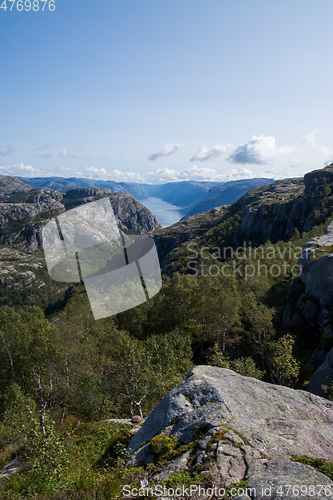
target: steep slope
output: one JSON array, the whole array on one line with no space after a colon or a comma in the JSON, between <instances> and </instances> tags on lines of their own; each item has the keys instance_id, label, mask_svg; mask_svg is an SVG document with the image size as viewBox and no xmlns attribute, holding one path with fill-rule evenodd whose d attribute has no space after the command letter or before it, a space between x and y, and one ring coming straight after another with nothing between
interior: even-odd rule
<instances>
[{"instance_id":1,"label":"steep slope","mask_svg":"<svg viewBox=\"0 0 333 500\"><path fill-rule=\"evenodd\" d=\"M160 226L156 218L151 212L132 196L127 193L112 193L108 188L79 188L67 191L66 195L48 188L35 188L19 194L3 195L0 199L0 243L14 245L22 250L33 251L42 246L41 235L43 225L51 218L76 206L109 196L120 228L124 230L137 232L143 234L159 228Z\"/></svg>"},{"instance_id":2,"label":"steep slope","mask_svg":"<svg viewBox=\"0 0 333 500\"><path fill-rule=\"evenodd\" d=\"M232 204L236 201L248 191L268 184L274 181L274 179L258 178L246 180L232 181L212 187L204 198L189 211L182 219L184 219L195 214L204 212L219 206Z\"/></svg>"},{"instance_id":3,"label":"steep slope","mask_svg":"<svg viewBox=\"0 0 333 500\"><path fill-rule=\"evenodd\" d=\"M228 243L237 246L242 245L244 241L250 241L255 246L268 240L275 242L282 240L286 241L291 238L296 230L301 233L309 231L313 226L324 222L332 214L333 200L333 164L323 169L314 171L307 174L302 178L284 179L265 186L249 191L236 202L227 207L221 207L189 217L163 230L159 230L154 236L158 244L163 262L171 261L173 257L167 258L168 248L174 250L189 239L193 239L194 235L202 242L213 244L219 244L227 237ZM181 237L185 224L188 237ZM210 220L214 213L214 221Z\"/></svg>"},{"instance_id":4,"label":"steep slope","mask_svg":"<svg viewBox=\"0 0 333 500\"><path fill-rule=\"evenodd\" d=\"M22 188L23 192L3 195L0 199L0 281L1 288L0 297L0 305L37 304L42 305L44 309L58 301L63 301L68 284L54 282L48 274L42 249L42 228L49 220L70 209L105 197L109 197L119 226L124 232L132 232L144 234L160 227L159 223L151 212L132 196L125 192L113 193L107 188L80 188L68 191L65 195L61 193L48 188L39 188L33 189L20 183L12 182L10 180L5 182L8 187L4 191L12 191L13 186Z\"/></svg>"},{"instance_id":5,"label":"steep slope","mask_svg":"<svg viewBox=\"0 0 333 500\"><path fill-rule=\"evenodd\" d=\"M77 206L106 197L110 198L111 204L119 226L123 230L128 231L132 231L143 234L157 229L161 227L156 218L152 213L130 194L126 192L117 192L111 193L110 189L104 188L79 188L68 191L63 198L63 202L68 210Z\"/></svg>"},{"instance_id":6,"label":"steep slope","mask_svg":"<svg viewBox=\"0 0 333 500\"><path fill-rule=\"evenodd\" d=\"M181 181L183 182L173 182L162 185L160 188L154 195L162 200L177 206L184 207L189 207L197 203L201 199L206 196L210 189L219 183L213 182Z\"/></svg>"},{"instance_id":7,"label":"steep slope","mask_svg":"<svg viewBox=\"0 0 333 500\"><path fill-rule=\"evenodd\" d=\"M32 189L24 193L0 197L0 242L3 244L13 245L17 248L30 251L34 251L41 246L41 229L44 221L54 217L66 209L61 202L63 197L62 193L46 188L40 188L38 189Z\"/></svg>"},{"instance_id":8,"label":"steep slope","mask_svg":"<svg viewBox=\"0 0 333 500\"><path fill-rule=\"evenodd\" d=\"M307 174L303 178L287 179L273 183L264 188L259 188L248 193L240 200L241 207L243 211L243 218L238 237L251 238L261 237L274 241L291 237L296 229L300 232L309 231L316 221L322 219L332 211L333 175L333 164L324 169L311 172Z\"/></svg>"}]
</instances>

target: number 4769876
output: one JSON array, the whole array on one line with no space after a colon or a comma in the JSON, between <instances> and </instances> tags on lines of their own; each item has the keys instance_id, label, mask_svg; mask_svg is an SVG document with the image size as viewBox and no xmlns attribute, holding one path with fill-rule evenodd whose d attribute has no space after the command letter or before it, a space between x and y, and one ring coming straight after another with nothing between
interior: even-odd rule
<instances>
[{"instance_id":1,"label":"number 4769876","mask_svg":"<svg viewBox=\"0 0 333 500\"><path fill-rule=\"evenodd\" d=\"M22 1L24 0L4 0L1 5L0 9L12 11L12 10L23 11L23 10L28 11L32 10L35 11L40 11L38 10L44 11L46 4L49 11L55 11L55 0L31 0L33 1L28 0Z\"/></svg>"}]
</instances>

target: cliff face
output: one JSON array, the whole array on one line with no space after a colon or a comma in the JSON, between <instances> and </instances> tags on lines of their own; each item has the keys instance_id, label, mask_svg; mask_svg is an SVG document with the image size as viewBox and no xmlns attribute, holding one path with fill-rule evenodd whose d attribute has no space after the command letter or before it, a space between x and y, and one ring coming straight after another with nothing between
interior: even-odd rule
<instances>
[{"instance_id":1,"label":"cliff face","mask_svg":"<svg viewBox=\"0 0 333 500\"><path fill-rule=\"evenodd\" d=\"M274 485L273 493L268 498L279 498L276 488L280 485L307 485L316 484L333 485L330 479L313 468L290 460L293 455L303 455L333 461L333 403L307 392L270 384L252 378L240 376L231 370L207 366L196 366L188 374L184 381L176 387L158 404L128 445L132 454L130 465L156 462L155 482L159 482L175 472L192 469L210 471L215 475L214 482L224 488L243 480L248 480L248 487L258 490L251 498L267 498L260 488L260 484ZM169 463L165 464L161 450L156 448L156 442L168 444L173 449ZM320 494L315 498L325 498Z\"/></svg>"},{"instance_id":2,"label":"cliff face","mask_svg":"<svg viewBox=\"0 0 333 500\"><path fill-rule=\"evenodd\" d=\"M274 179L264 178L256 178L254 179L249 179L225 182L212 187L204 198L191 209L182 219L184 219L192 215L204 212L223 205L228 205L236 201L248 191L274 182Z\"/></svg>"},{"instance_id":3,"label":"cliff face","mask_svg":"<svg viewBox=\"0 0 333 500\"><path fill-rule=\"evenodd\" d=\"M65 210L65 206L61 203L63 196L62 194L47 188L41 188L27 191L26 193L14 194L0 198L0 239L1 243L18 246L17 248L33 251L42 245L41 233L41 229L45 221L59 214Z\"/></svg>"},{"instance_id":4,"label":"cliff face","mask_svg":"<svg viewBox=\"0 0 333 500\"><path fill-rule=\"evenodd\" d=\"M256 189L249 192L239 200L243 211L243 218L237 239L241 236L246 239L257 238L268 239L274 242L280 239L291 238L296 228L299 232L308 232L314 224L314 212L320 207L322 200L329 192L333 192L333 164L324 169L311 172L305 175L303 179L287 179L273 183L263 188Z\"/></svg>"},{"instance_id":5,"label":"cliff face","mask_svg":"<svg viewBox=\"0 0 333 500\"><path fill-rule=\"evenodd\" d=\"M319 347L315 350L308 363L308 367L315 366L323 362L314 373L307 388L311 392L321 396L325 396L323 385L329 386L333 381L333 349L328 353L333 337L333 325L332 321L333 305L333 223L331 222L328 226L324 235L310 239L304 246L297 263L302 266L302 274L290 284L281 325L287 332L302 325L304 330L319 332L321 339Z\"/></svg>"},{"instance_id":6,"label":"cliff face","mask_svg":"<svg viewBox=\"0 0 333 500\"><path fill-rule=\"evenodd\" d=\"M39 188L33 189L21 182L12 181L10 177L2 180L4 194L0 198L0 243L5 247L0 249L0 305L33 304L44 297L51 298L63 293L68 286L54 281L48 276L43 252L37 251L42 249L42 228L49 220L69 209L109 196L120 230L144 234L160 227L158 222L153 214L139 202L127 193L111 193L110 189L100 188L85 188L69 191L66 195L48 188Z\"/></svg>"},{"instance_id":7,"label":"cliff face","mask_svg":"<svg viewBox=\"0 0 333 500\"><path fill-rule=\"evenodd\" d=\"M231 232L236 218L240 223L233 233L233 241L235 246L241 246L245 240L255 245L269 240L273 242L291 239L296 228L300 233L309 231L318 221L318 217L324 206L328 216L332 211L332 202L330 198L333 191L333 164L324 169L308 173L302 178L286 179L249 191L236 202L229 206L222 206L184 219L170 227L163 230L159 230L155 237L160 253L161 260L165 263L170 261L169 252L178 248L186 239L184 231L185 224L187 233L196 237L205 235L209 238L210 232L214 231L214 227L222 223L229 223Z\"/></svg>"},{"instance_id":8,"label":"cliff face","mask_svg":"<svg viewBox=\"0 0 333 500\"><path fill-rule=\"evenodd\" d=\"M15 191L0 197L0 242L4 244L13 245L17 248L27 251L35 251L42 246L42 227L52 218L67 210L105 197L109 197L119 226L123 231L132 231L144 234L160 227L156 218L151 212L132 196L127 193L111 193L110 189L100 188L80 188L68 191L65 195L48 188L30 189L29 185L27 190L19 193ZM5 190L9 191L13 188L13 183L10 188Z\"/></svg>"},{"instance_id":9,"label":"cliff face","mask_svg":"<svg viewBox=\"0 0 333 500\"><path fill-rule=\"evenodd\" d=\"M133 231L142 234L152 231L161 227L156 218L152 213L130 194L125 192L112 192L107 188L99 188L94 187L90 188L79 188L68 191L64 197L63 201L68 210L77 206L104 198L109 197L119 228L125 231Z\"/></svg>"}]
</instances>

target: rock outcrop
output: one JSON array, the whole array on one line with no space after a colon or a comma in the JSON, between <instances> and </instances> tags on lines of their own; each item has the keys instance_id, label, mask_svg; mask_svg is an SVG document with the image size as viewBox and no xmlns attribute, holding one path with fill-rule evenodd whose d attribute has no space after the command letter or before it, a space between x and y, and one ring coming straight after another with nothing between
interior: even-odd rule
<instances>
[{"instance_id":1,"label":"rock outcrop","mask_svg":"<svg viewBox=\"0 0 333 500\"><path fill-rule=\"evenodd\" d=\"M152 213L130 194L125 192L112 192L107 188L100 188L92 187L90 188L79 188L67 191L64 197L64 202L67 209L104 198L109 197L118 225L123 231L133 231L137 233L144 234L161 227L156 218Z\"/></svg>"},{"instance_id":2,"label":"rock outcrop","mask_svg":"<svg viewBox=\"0 0 333 500\"><path fill-rule=\"evenodd\" d=\"M23 462L21 457L16 457L4 467L0 469L0 483L5 480L7 480L19 471L21 467Z\"/></svg>"},{"instance_id":3,"label":"rock outcrop","mask_svg":"<svg viewBox=\"0 0 333 500\"><path fill-rule=\"evenodd\" d=\"M9 182L11 194L6 193L0 199L0 242L6 244L14 246L22 250L32 252L42 247L42 228L49 220L67 210L102 198L109 197L115 214L118 225L123 231L133 231L137 233L144 234L161 227L154 215L130 194L123 192L111 193L110 189L104 188L81 188L70 190L64 195L49 188L40 188L32 189L28 185L26 191L18 192L11 192L12 187L18 185ZM19 180L17 181L24 186L23 182Z\"/></svg>"},{"instance_id":4,"label":"rock outcrop","mask_svg":"<svg viewBox=\"0 0 333 500\"><path fill-rule=\"evenodd\" d=\"M313 238L308 241L303 248L301 255L298 260L298 264L302 266L302 272L301 279L305 286L305 293L310 295L318 301L321 307L328 310L333 309L333 224L331 221L326 230L326 234L320 237Z\"/></svg>"},{"instance_id":5,"label":"rock outcrop","mask_svg":"<svg viewBox=\"0 0 333 500\"><path fill-rule=\"evenodd\" d=\"M16 194L26 192L32 189L30 186L18 178L16 177L8 176L4 175L0 175L0 196L9 195L14 193Z\"/></svg>"},{"instance_id":6,"label":"rock outcrop","mask_svg":"<svg viewBox=\"0 0 333 500\"><path fill-rule=\"evenodd\" d=\"M131 195L123 192L115 192L109 196L114 213L119 225L120 229L125 230L134 231L141 234L144 234L160 228L161 227L154 214Z\"/></svg>"},{"instance_id":7,"label":"rock outcrop","mask_svg":"<svg viewBox=\"0 0 333 500\"><path fill-rule=\"evenodd\" d=\"M325 396L325 392L322 386L329 386L333 381L333 347L326 356L325 360L315 372L311 378L307 390L313 393L321 396Z\"/></svg>"},{"instance_id":8,"label":"rock outcrop","mask_svg":"<svg viewBox=\"0 0 333 500\"><path fill-rule=\"evenodd\" d=\"M77 188L69 190L65 193L65 198L72 200L85 199L85 203L96 200L96 197L101 198L111 195L111 190L107 188L90 187L88 188L83 187L81 188Z\"/></svg>"},{"instance_id":9,"label":"rock outcrop","mask_svg":"<svg viewBox=\"0 0 333 500\"><path fill-rule=\"evenodd\" d=\"M257 488L256 498L263 499L259 485L274 486L301 483L306 485L317 484L333 486L333 481L310 466L290 461L292 455L303 455L333 461L333 403L307 392L270 384L252 378L241 376L230 370L207 366L196 366L188 374L184 381L168 393L148 417L142 427L132 438L128 446L132 454L131 464L147 463L154 460L150 444L156 435L164 435L173 439L179 446L188 444L190 449L169 463L166 472L159 473L155 480L163 479L176 470L194 468L204 464L207 470L212 465L217 471L218 479L223 488L242 480L248 480L248 487ZM201 431L200 440L194 442L194 435ZM274 494L269 498L280 498ZM323 494L315 498L325 498ZM306 494L303 498L312 498Z\"/></svg>"},{"instance_id":10,"label":"rock outcrop","mask_svg":"<svg viewBox=\"0 0 333 500\"><path fill-rule=\"evenodd\" d=\"M34 251L43 244L41 234L44 221L59 214L66 209L62 203L63 194L47 188L40 188L21 193L13 193L9 196L4 195L0 200L0 238L2 243L13 245L25 250Z\"/></svg>"},{"instance_id":11,"label":"rock outcrop","mask_svg":"<svg viewBox=\"0 0 333 500\"><path fill-rule=\"evenodd\" d=\"M274 241L292 237L293 233L296 228L301 231L307 231L311 229L313 222L312 217L312 213L315 208L317 203L315 199L309 198L304 196L304 186L303 179L287 179L278 181L263 188L252 190L240 199L241 206L243 210L243 217L237 238L254 239L260 237Z\"/></svg>"},{"instance_id":12,"label":"rock outcrop","mask_svg":"<svg viewBox=\"0 0 333 500\"><path fill-rule=\"evenodd\" d=\"M319 396L325 396L325 392L322 387L324 385L329 386L333 381L333 349L329 354L327 351L331 345L329 341L333 338L332 314L333 310L333 223L331 222L327 227L325 235L310 239L304 246L298 261L298 265L302 266L302 272L299 278L290 284L287 299L287 305L282 316L282 327L286 330L291 330L295 327L301 327L318 333L326 341L315 350L307 364L307 368L318 368L312 376L307 390Z\"/></svg>"},{"instance_id":13,"label":"rock outcrop","mask_svg":"<svg viewBox=\"0 0 333 500\"><path fill-rule=\"evenodd\" d=\"M320 205L322 198L333 192L333 163L326 168L308 173L302 178L296 178L280 180L261 188L250 191L239 200L243 211L242 223L236 235L236 241L240 241L245 238L253 241L257 238L268 239L273 242L292 237L295 229L301 232L308 232L313 226L315 221L314 212Z\"/></svg>"},{"instance_id":14,"label":"rock outcrop","mask_svg":"<svg viewBox=\"0 0 333 500\"><path fill-rule=\"evenodd\" d=\"M312 172L301 178L284 179L249 191L236 202L229 206L215 207L215 217L210 217L214 210L207 211L184 219L170 227L157 232L155 237L163 266L169 270L175 254L183 243L187 243L186 236L203 238L209 241L209 236L214 232L215 226L222 224L230 226L230 232L233 231L230 243L235 247L242 246L245 240L255 246L269 240L274 243L280 240L284 241L292 237L296 229L301 233L310 231L314 225L318 224L318 218L323 217L323 206L330 203L329 197L333 191L333 164L324 169Z\"/></svg>"}]
</instances>

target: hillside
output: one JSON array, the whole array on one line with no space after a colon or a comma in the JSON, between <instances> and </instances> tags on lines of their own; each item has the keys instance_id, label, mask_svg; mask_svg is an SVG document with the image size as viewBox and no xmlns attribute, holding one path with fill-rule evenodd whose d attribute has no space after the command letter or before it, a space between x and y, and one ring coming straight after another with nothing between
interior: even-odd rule
<instances>
[{"instance_id":1,"label":"hillside","mask_svg":"<svg viewBox=\"0 0 333 500\"><path fill-rule=\"evenodd\" d=\"M4 178L0 177L0 181L6 194L0 197L0 252L1 256L0 277L1 290L0 301L1 305L37 304L46 308L58 302L63 304L68 285L53 281L47 273L44 256L42 249L42 228L50 219L64 212L82 204L91 202L109 196L119 228L123 231L144 234L160 227L154 215L138 201L126 192L114 193L105 188L80 188L67 191L66 195L48 188L32 188L13 178Z\"/></svg>"},{"instance_id":2,"label":"hillside","mask_svg":"<svg viewBox=\"0 0 333 500\"><path fill-rule=\"evenodd\" d=\"M300 233L310 231L312 227L326 221L332 212L333 174L333 165L307 174L302 178L285 179L248 191L245 195L229 206L223 206L185 218L172 226L163 230L158 230L155 237L161 249L161 255L162 261L166 256L165 251L162 251L163 241L168 241L173 248L187 239L191 238L191 231L193 237L204 234L203 242L217 243L225 237L228 244L241 245L245 240L255 245L269 240L274 243L280 240L286 241L291 238L296 230ZM182 239L184 227L189 236ZM210 220L214 213L214 221Z\"/></svg>"},{"instance_id":3,"label":"hillside","mask_svg":"<svg viewBox=\"0 0 333 500\"><path fill-rule=\"evenodd\" d=\"M0 178L0 196L20 193L28 191L32 188L27 184L23 182L23 181L16 177L1 175Z\"/></svg>"},{"instance_id":4,"label":"hillside","mask_svg":"<svg viewBox=\"0 0 333 500\"><path fill-rule=\"evenodd\" d=\"M236 201L248 191L268 184L274 181L274 179L262 178L256 179L248 179L237 181L226 182L212 187L204 198L191 209L183 218L184 219L193 215L204 212L219 206L232 204Z\"/></svg>"}]
</instances>

